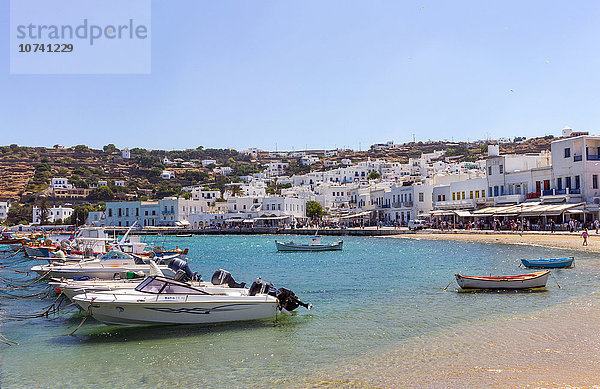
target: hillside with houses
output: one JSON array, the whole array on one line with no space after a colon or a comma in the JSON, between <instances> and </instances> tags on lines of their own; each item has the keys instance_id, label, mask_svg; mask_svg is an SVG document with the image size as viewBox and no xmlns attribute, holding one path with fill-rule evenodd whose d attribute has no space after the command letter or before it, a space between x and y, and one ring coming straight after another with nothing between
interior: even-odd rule
<instances>
[{"instance_id":1,"label":"hillside with houses","mask_svg":"<svg viewBox=\"0 0 600 389\"><path fill-rule=\"evenodd\" d=\"M320 205L318 213L337 225L361 225L377 223L404 225L416 218L430 218L435 215L456 217L455 210L471 215L485 204L502 205L505 198L515 203L544 197L544 191L556 190L560 193L568 188L569 200L587 201L592 198L572 196L592 177L574 176L567 181L556 181L553 168L553 145L575 139L596 139L566 128L560 138L553 137L502 139L458 143L435 141L396 144L392 141L372 145L366 150L335 149L331 150L269 151L252 148L244 150L199 148L173 151L118 148L112 143L96 150L83 145L69 147L57 145L51 148L11 146L0 146L0 213L2 204L6 210L0 217L10 223L84 223L91 212L95 223L118 226L128 226L137 221L141 226L186 226L200 228L216 225L250 223L295 225L304 223L315 215L307 210L307 203Z\"/></svg>"}]
</instances>

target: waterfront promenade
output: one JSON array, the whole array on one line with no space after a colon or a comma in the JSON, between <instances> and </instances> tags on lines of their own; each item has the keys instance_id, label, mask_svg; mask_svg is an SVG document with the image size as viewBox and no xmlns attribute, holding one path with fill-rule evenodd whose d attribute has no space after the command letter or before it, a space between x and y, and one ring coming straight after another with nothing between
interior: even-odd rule
<instances>
[{"instance_id":1,"label":"waterfront promenade","mask_svg":"<svg viewBox=\"0 0 600 389\"><path fill-rule=\"evenodd\" d=\"M547 231L526 231L522 232L510 231L476 230L466 230L462 229L448 230L427 229L418 231L411 231L404 227L397 228L393 227L337 228L326 228L322 229L308 228L297 229L269 227L258 227L254 228L236 228L188 229L184 230L177 228L144 229L133 232L140 235L154 235L158 234L171 235L183 234L202 235L257 235L261 234L284 235L313 235L317 233L324 236L365 236L440 240L463 241L490 243L516 244L587 251L600 253L600 234L596 234L594 230L589 230L588 246L582 246L581 231L572 232L564 231L551 232ZM127 229L123 227L107 227L107 231L111 234L115 231L118 235Z\"/></svg>"}]
</instances>

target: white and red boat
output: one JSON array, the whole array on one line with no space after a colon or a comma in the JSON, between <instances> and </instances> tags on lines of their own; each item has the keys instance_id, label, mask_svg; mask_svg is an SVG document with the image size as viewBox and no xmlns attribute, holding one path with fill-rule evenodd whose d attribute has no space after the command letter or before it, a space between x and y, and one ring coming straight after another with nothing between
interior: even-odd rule
<instances>
[{"instance_id":1,"label":"white and red boat","mask_svg":"<svg viewBox=\"0 0 600 389\"><path fill-rule=\"evenodd\" d=\"M519 275L489 276L467 276L459 274L455 275L458 285L463 289L527 289L544 287L550 274L550 270L547 270L538 272Z\"/></svg>"}]
</instances>

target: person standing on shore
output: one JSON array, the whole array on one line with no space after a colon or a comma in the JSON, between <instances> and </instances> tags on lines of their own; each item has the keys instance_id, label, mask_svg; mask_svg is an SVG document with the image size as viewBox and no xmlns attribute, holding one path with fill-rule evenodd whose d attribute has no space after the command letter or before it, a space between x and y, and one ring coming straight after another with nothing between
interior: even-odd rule
<instances>
[{"instance_id":1,"label":"person standing on shore","mask_svg":"<svg viewBox=\"0 0 600 389\"><path fill-rule=\"evenodd\" d=\"M597 234L598 234L598 230L600 226L600 221L597 219L595 219L594 224L595 229L596 233Z\"/></svg>"},{"instance_id":2,"label":"person standing on shore","mask_svg":"<svg viewBox=\"0 0 600 389\"><path fill-rule=\"evenodd\" d=\"M555 223L552 219L551 221L551 233L554 233L555 231Z\"/></svg>"},{"instance_id":3,"label":"person standing on shore","mask_svg":"<svg viewBox=\"0 0 600 389\"><path fill-rule=\"evenodd\" d=\"M588 236L588 232L587 227L582 234L583 242L583 246L587 246L588 245L587 240Z\"/></svg>"}]
</instances>

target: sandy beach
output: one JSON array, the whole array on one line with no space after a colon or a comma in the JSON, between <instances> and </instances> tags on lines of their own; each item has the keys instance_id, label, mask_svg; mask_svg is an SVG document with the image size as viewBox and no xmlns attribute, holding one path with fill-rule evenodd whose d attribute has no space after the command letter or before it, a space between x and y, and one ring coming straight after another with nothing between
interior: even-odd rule
<instances>
[{"instance_id":1,"label":"sandy beach","mask_svg":"<svg viewBox=\"0 0 600 389\"><path fill-rule=\"evenodd\" d=\"M367 358L362 363L342 367L335 372L329 372L329 378L314 382L312 387L383 388L408 387L468 387L470 382L476 382L478 386L501 388L530 387L534 388L555 387L567 388L596 387L600 384L600 363L597 358L597 351L600 346L600 339L597 325L600 321L600 302L594 295L586 298L574 300L538 312L505 320L477 323L466 327L450 328L435 335L421 338L397 346L396 350ZM581 233L516 233L483 231L469 232L461 231L455 232L423 231L416 234L400 234L392 237L405 238L511 244L524 244L600 253L600 236L592 232L588 240L588 246L582 246Z\"/></svg>"},{"instance_id":2,"label":"sandy beach","mask_svg":"<svg viewBox=\"0 0 600 389\"><path fill-rule=\"evenodd\" d=\"M409 238L439 240L478 242L488 243L519 244L538 245L547 247L595 252L600 253L600 235L596 235L594 231L590 231L587 247L582 245L583 239L580 232L576 233L571 233L561 232L557 233L537 232L526 232L522 233L510 232L479 231L467 232L462 230L449 232L432 231L426 230L415 234L407 235L395 235L392 237L401 238Z\"/></svg>"}]
</instances>

